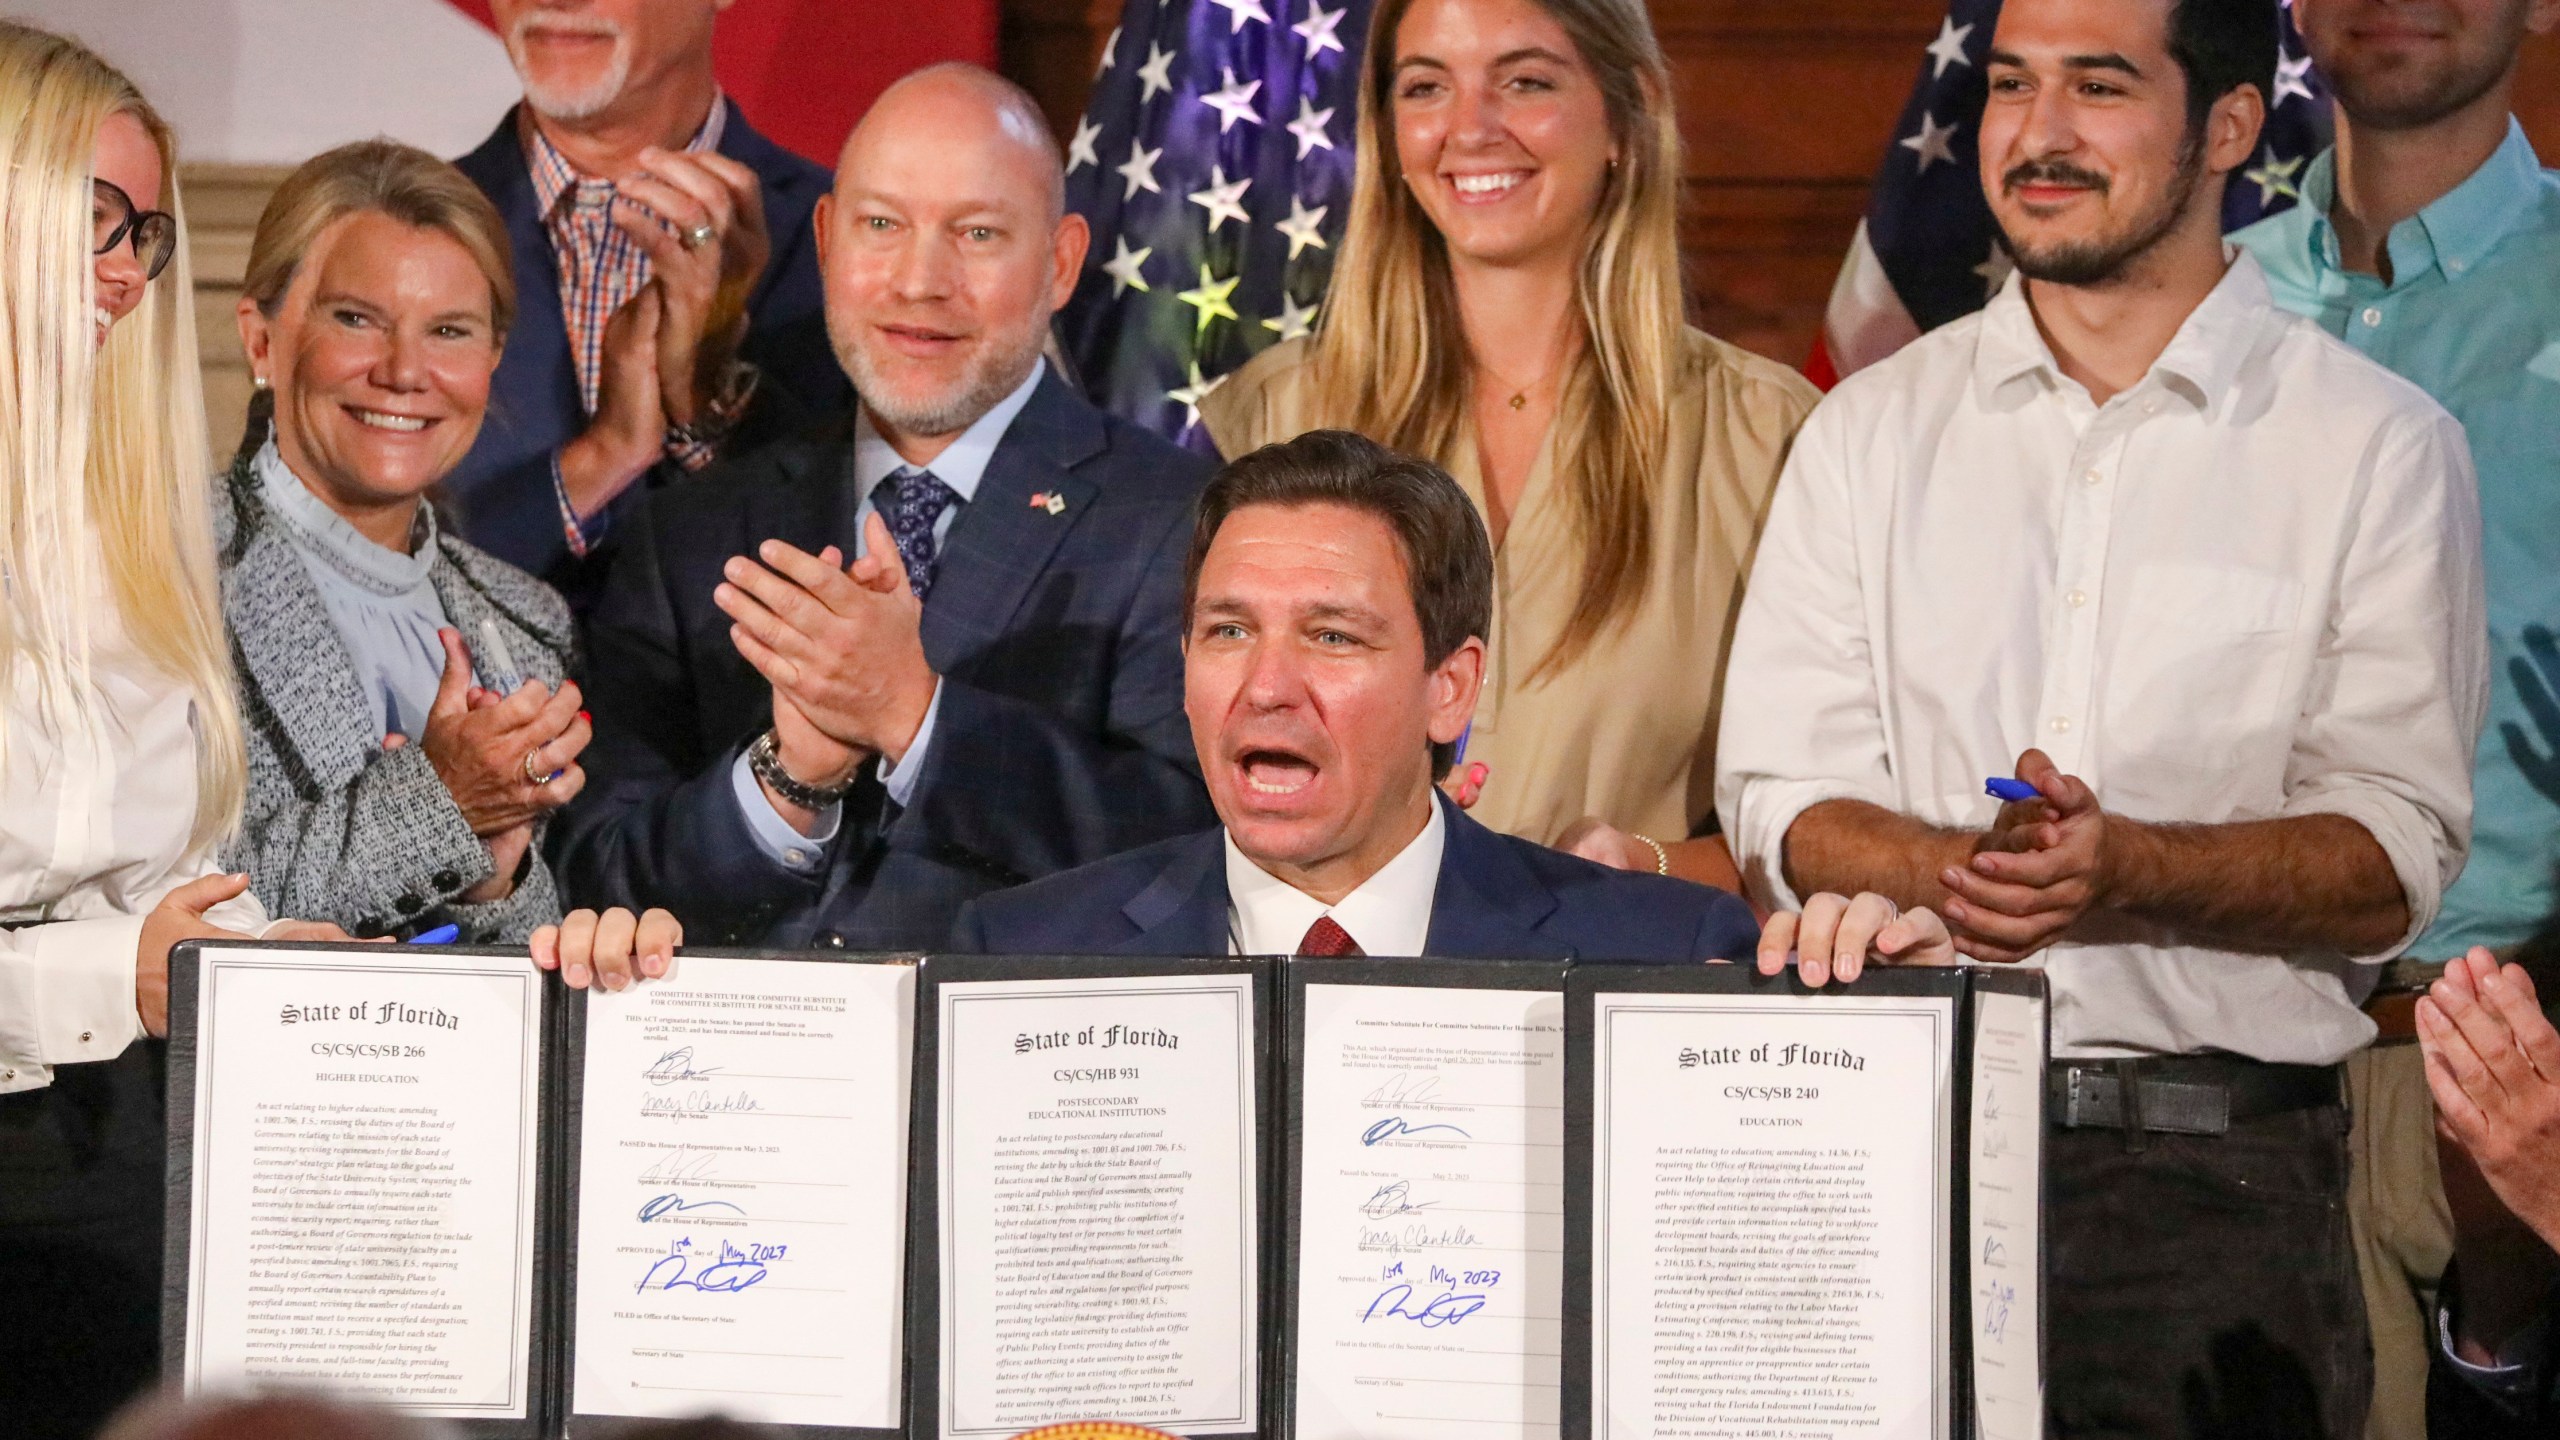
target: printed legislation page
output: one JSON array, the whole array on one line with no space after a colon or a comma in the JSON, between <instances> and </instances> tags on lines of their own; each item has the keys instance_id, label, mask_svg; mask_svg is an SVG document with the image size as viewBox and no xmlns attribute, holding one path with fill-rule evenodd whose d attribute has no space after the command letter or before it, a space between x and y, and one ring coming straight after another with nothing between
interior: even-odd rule
<instances>
[{"instance_id":1,"label":"printed legislation page","mask_svg":"<svg viewBox=\"0 0 2560 1440\"><path fill-rule=\"evenodd\" d=\"M1138 1422L1179 1434L1231 1434L1256 1428L1258 1298L1253 980L1249 974L946 983L939 987L941 1426L944 1436L1009 1436L1046 1422L1097 1417Z\"/></svg>"},{"instance_id":2,"label":"printed legislation page","mask_svg":"<svg viewBox=\"0 0 2560 1440\"><path fill-rule=\"evenodd\" d=\"M2038 1101L2045 1073L2045 1002L2039 997L1978 988L1974 997L1972 1104L1969 1224L1973 1322L1973 1367L1980 1440L2041 1440L2044 1416L2040 1322L2042 1117Z\"/></svg>"},{"instance_id":3,"label":"printed legislation page","mask_svg":"<svg viewBox=\"0 0 2560 1440\"><path fill-rule=\"evenodd\" d=\"M676 1417L717 1409L741 1420L890 1429L900 1424L907 1139L915 968L907 965L683 956L664 979L587 999L578 1205L573 1414Z\"/></svg>"},{"instance_id":4,"label":"printed legislation page","mask_svg":"<svg viewBox=\"0 0 2560 1440\"><path fill-rule=\"evenodd\" d=\"M1308 984L1305 994L1295 1433L1299 1440L1352 1440L1390 1434L1416 1440L1555 1436L1560 1372L1562 1143L1564 995L1554 991Z\"/></svg>"},{"instance_id":5,"label":"printed legislation page","mask_svg":"<svg viewBox=\"0 0 2560 1440\"><path fill-rule=\"evenodd\" d=\"M199 968L185 1387L321 1386L445 1417L528 1417L540 1084L541 976L527 959L354 947L328 951L206 948Z\"/></svg>"},{"instance_id":6,"label":"printed legislation page","mask_svg":"<svg viewBox=\"0 0 2560 1440\"><path fill-rule=\"evenodd\" d=\"M1953 1000L1923 997L1599 993L1594 1003L1592 1434L1599 1440L1672 1436L1719 1440L1779 1434L1802 1440L1943 1440L1949 1419L1950 1062L1956 1039Z\"/></svg>"}]
</instances>

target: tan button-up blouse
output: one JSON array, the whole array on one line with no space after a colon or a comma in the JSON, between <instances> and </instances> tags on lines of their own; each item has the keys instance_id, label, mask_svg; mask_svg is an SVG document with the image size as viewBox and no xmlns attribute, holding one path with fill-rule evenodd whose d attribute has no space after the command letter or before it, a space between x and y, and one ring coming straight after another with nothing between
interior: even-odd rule
<instances>
[{"instance_id":1,"label":"tan button-up blouse","mask_svg":"<svg viewBox=\"0 0 2560 1440\"><path fill-rule=\"evenodd\" d=\"M1491 768L1473 817L1499 830L1548 844L1585 814L1662 839L1685 838L1711 819L1724 659L1757 538L1790 443L1820 394L1793 371L1693 329L1687 331L1671 411L1671 450L1653 499L1653 567L1638 604L1563 669L1529 678L1569 619L1582 581L1568 498L1557 473L1574 458L1556 455L1557 435L1572 430L1573 395L1541 447L1496 560L1496 593L1488 679L1476 715L1467 757ZM1201 403L1202 418L1220 453L1231 456L1317 428L1307 342L1293 340L1263 353ZM1455 454L1438 458L1482 508L1485 491L1469 425Z\"/></svg>"}]
</instances>

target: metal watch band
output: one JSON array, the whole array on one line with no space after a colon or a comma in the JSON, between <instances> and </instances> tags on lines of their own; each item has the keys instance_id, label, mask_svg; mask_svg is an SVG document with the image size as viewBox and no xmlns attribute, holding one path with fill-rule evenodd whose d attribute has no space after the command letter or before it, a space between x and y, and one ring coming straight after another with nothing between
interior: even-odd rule
<instances>
[{"instance_id":1,"label":"metal watch band","mask_svg":"<svg viewBox=\"0 0 2560 1440\"><path fill-rule=\"evenodd\" d=\"M789 775L779 759L776 733L770 728L754 742L747 754L751 773L791 803L812 810L821 810L840 802L853 787L854 779L850 776L842 783L829 787L812 786Z\"/></svg>"}]
</instances>

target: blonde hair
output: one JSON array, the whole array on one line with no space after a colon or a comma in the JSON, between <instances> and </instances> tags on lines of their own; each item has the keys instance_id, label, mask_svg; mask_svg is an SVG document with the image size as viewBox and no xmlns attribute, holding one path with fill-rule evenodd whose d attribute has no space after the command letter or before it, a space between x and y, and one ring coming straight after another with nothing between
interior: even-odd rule
<instances>
[{"instance_id":1,"label":"blonde hair","mask_svg":"<svg viewBox=\"0 0 2560 1440\"><path fill-rule=\"evenodd\" d=\"M408 226L443 234L464 249L490 285L493 334L501 345L511 325L516 296L509 241L503 219L487 196L455 166L423 150L385 138L345 144L307 160L281 183L259 215L244 273L243 295L273 319L312 247L331 226L354 214L379 213ZM253 398L240 451L246 456L262 445L273 416L273 393L262 388Z\"/></svg>"},{"instance_id":2,"label":"blonde hair","mask_svg":"<svg viewBox=\"0 0 2560 1440\"><path fill-rule=\"evenodd\" d=\"M35 683L34 706L58 729L97 704L88 676L91 598L104 582L125 630L144 657L194 692L198 790L192 840L199 851L219 843L237 823L245 791L245 751L220 603L204 462L206 444L183 207L178 196L175 136L126 77L77 43L21 23L0 26L0 214L0 479L0 568L7 576L7 601L0 605L0 706L14 699L22 664ZM134 311L96 342L92 206L94 155L101 126L118 113L138 120L158 150L163 171L163 208L177 218L177 253Z\"/></svg>"},{"instance_id":3,"label":"blonde hair","mask_svg":"<svg viewBox=\"0 0 2560 1440\"><path fill-rule=\"evenodd\" d=\"M1564 629L1531 678L1560 669L1632 608L1646 583L1653 557L1650 499L1669 445L1671 391L1683 351L1684 322L1677 229L1680 146L1665 59L1640 0L1535 0L1564 29L1598 80L1620 156L1604 184L1576 288L1583 343L1561 393L1558 416L1578 424L1555 448L1575 463L1562 475L1583 567L1577 599ZM1359 101L1354 190L1343 243L1311 354L1317 423L1352 429L1400 450L1447 462L1460 437L1473 373L1444 241L1400 178L1392 110L1396 30L1413 0L1381 0L1371 18Z\"/></svg>"}]
</instances>

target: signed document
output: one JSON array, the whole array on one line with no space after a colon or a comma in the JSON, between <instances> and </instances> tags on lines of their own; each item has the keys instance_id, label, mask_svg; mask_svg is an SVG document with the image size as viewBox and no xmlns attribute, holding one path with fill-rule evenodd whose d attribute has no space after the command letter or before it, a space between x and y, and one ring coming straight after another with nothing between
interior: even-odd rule
<instances>
[{"instance_id":1,"label":"signed document","mask_svg":"<svg viewBox=\"0 0 2560 1440\"><path fill-rule=\"evenodd\" d=\"M1590 1092L1590 1434L1596 1437L1785 1435L1800 1440L1944 1440L1953 1422L1950 1258L1955 1132L1951 1099L1961 976L1942 972L1911 983L1946 985L1949 994L1806 994L1733 976L1729 993L1602 991L1592 997Z\"/></svg>"},{"instance_id":2,"label":"signed document","mask_svg":"<svg viewBox=\"0 0 2560 1440\"><path fill-rule=\"evenodd\" d=\"M542 1067L542 977L527 959L422 951L206 946L197 951L192 994L172 1005L188 1022L191 1064L192 1115L172 1114L173 1151L192 1151L191 1193L183 1214L183 1382L186 1389L316 1386L399 1406L421 1415L501 1421L534 1418L538 1110Z\"/></svg>"},{"instance_id":3,"label":"signed document","mask_svg":"<svg viewBox=\"0 0 2560 1440\"><path fill-rule=\"evenodd\" d=\"M1980 1440L2039 1440L2044 1431L2041 1309L2041 1145L2045 1122L2042 1106L2047 1046L2046 1001L2040 989L2018 993L1980 987L1975 991L1971 1063L1971 1131L1968 1217L1974 1393Z\"/></svg>"},{"instance_id":4,"label":"signed document","mask_svg":"<svg viewBox=\"0 0 2560 1440\"><path fill-rule=\"evenodd\" d=\"M1551 990L1308 983L1304 986L1297 1217L1294 1434L1301 1440L1356 1440L1389 1434L1413 1440L1503 1440L1557 1435L1562 1286L1563 971L1551 968Z\"/></svg>"},{"instance_id":5,"label":"signed document","mask_svg":"<svg viewBox=\"0 0 2560 1440\"><path fill-rule=\"evenodd\" d=\"M572 1413L584 1416L685 1416L716 1409L737 1418L779 1424L884 1429L900 1425L908 1099L915 971L912 965L683 955L665 978L618 993L587 992L578 1167Z\"/></svg>"},{"instance_id":6,"label":"signed document","mask_svg":"<svg viewBox=\"0 0 2560 1440\"><path fill-rule=\"evenodd\" d=\"M1259 1232L1255 978L1251 972L1205 970L1195 974L942 982L935 988L940 1342L939 1430L944 1436L1005 1437L1050 1421L1109 1417L1187 1435L1232 1435L1257 1429Z\"/></svg>"}]
</instances>

